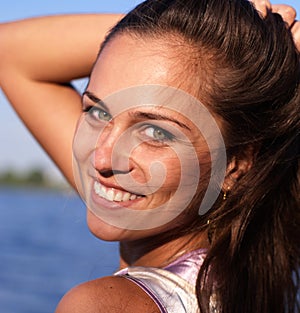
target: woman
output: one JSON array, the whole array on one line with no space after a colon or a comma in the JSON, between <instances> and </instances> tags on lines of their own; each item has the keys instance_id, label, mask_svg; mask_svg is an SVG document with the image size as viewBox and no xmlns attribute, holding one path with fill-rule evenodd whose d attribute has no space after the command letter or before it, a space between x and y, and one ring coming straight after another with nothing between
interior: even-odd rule
<instances>
[{"instance_id":1,"label":"woman","mask_svg":"<svg viewBox=\"0 0 300 313\"><path fill-rule=\"evenodd\" d=\"M1 86L22 119L87 203L87 219L90 230L100 239L120 241L120 271L116 275L85 283L71 290L58 305L57 312L261 312L299 312L299 225L299 54L295 46L299 41L299 23L295 22L295 12L286 7L273 8L268 4L256 4L264 19L248 1L190 0L184 2L175 0L150 0L142 4L123 18L108 34L93 67L101 34L120 16L76 16L44 18L3 25L0 32L1 52ZM80 97L68 83L71 79L88 75L93 65L90 80L81 102ZM79 115L73 146L74 159L72 168L72 138ZM280 10L287 23L269 10Z\"/></svg>"}]
</instances>

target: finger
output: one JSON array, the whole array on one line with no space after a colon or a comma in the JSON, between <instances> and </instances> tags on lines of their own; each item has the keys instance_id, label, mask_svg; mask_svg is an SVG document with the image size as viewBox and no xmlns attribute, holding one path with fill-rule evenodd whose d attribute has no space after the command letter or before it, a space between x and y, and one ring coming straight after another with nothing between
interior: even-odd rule
<instances>
[{"instance_id":1,"label":"finger","mask_svg":"<svg viewBox=\"0 0 300 313\"><path fill-rule=\"evenodd\" d=\"M290 26L295 22L296 16L296 10L291 6L283 4L275 5L276 4L272 5L272 12L280 14L285 22Z\"/></svg>"},{"instance_id":2,"label":"finger","mask_svg":"<svg viewBox=\"0 0 300 313\"><path fill-rule=\"evenodd\" d=\"M258 12L259 11L262 15L263 17L266 16L268 10L271 10L271 4L269 0L250 0Z\"/></svg>"},{"instance_id":3,"label":"finger","mask_svg":"<svg viewBox=\"0 0 300 313\"><path fill-rule=\"evenodd\" d=\"M294 40L296 46L299 52L300 52L300 22L298 21L296 22L295 22L291 28L291 30Z\"/></svg>"}]
</instances>

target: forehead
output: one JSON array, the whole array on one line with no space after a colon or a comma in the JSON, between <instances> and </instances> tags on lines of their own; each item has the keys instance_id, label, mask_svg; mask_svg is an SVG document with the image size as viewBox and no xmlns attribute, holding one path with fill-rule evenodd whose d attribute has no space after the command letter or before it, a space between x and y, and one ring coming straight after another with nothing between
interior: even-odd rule
<instances>
[{"instance_id":1,"label":"forehead","mask_svg":"<svg viewBox=\"0 0 300 313\"><path fill-rule=\"evenodd\" d=\"M103 98L119 90L135 86L148 84L171 85L172 77L172 60L171 53L161 40L147 39L143 40L126 35L119 36L112 39L105 47L98 58L91 75L88 89L94 93L99 95Z\"/></svg>"},{"instance_id":2,"label":"forehead","mask_svg":"<svg viewBox=\"0 0 300 313\"><path fill-rule=\"evenodd\" d=\"M199 97L198 93L193 92L186 81L189 79L191 84L197 84L191 74L181 74L182 82L174 78L178 72L183 72L178 59L178 51L173 51L177 43L171 44L167 43L165 38L161 39L143 38L134 37L127 35L116 35L105 47L102 51L94 67L90 80L89 85L87 89L107 103L108 97L111 105L117 105L119 113L123 109L127 110L133 106L145 104L156 104L165 106L174 109L184 115L189 117L195 125L205 125L205 127L212 127L211 123L208 123L212 116L202 102L194 98L195 96ZM221 121L213 115L213 120L217 120L221 126ZM178 86L183 93L178 92ZM158 87L158 93L156 86L163 86L162 88ZM147 98L148 94L150 97L149 102Z\"/></svg>"}]
</instances>

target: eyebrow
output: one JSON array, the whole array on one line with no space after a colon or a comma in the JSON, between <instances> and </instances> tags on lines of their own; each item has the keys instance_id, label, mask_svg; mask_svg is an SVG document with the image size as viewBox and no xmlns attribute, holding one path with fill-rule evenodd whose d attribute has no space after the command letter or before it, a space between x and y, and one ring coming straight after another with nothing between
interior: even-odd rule
<instances>
[{"instance_id":1,"label":"eyebrow","mask_svg":"<svg viewBox=\"0 0 300 313\"><path fill-rule=\"evenodd\" d=\"M82 100L84 96L87 96L90 100L96 104L101 105L106 111L110 111L109 110L105 103L99 98L91 92L89 91L85 91L82 95Z\"/></svg>"},{"instance_id":2,"label":"eyebrow","mask_svg":"<svg viewBox=\"0 0 300 313\"><path fill-rule=\"evenodd\" d=\"M164 115L157 113L145 112L139 111L135 111L137 112L131 112L130 115L137 119L161 120L165 121L169 121L175 123L181 127L191 131L191 129L185 124L169 116ZM96 104L101 105L106 111L110 111L109 110L105 103L99 98L91 92L89 91L85 91L82 96L82 97L87 96L90 100Z\"/></svg>"},{"instance_id":3,"label":"eyebrow","mask_svg":"<svg viewBox=\"0 0 300 313\"><path fill-rule=\"evenodd\" d=\"M133 116L137 119L141 119L158 120L169 121L175 123L181 127L191 131L191 130L186 124L182 123L179 121L168 116L162 115L158 113L153 113L137 111L138 112L133 112L129 114Z\"/></svg>"}]
</instances>

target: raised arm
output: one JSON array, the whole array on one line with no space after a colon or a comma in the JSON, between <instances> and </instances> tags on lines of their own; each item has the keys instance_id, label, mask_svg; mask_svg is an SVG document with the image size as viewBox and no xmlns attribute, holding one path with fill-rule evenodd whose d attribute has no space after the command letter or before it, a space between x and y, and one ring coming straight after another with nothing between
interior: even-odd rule
<instances>
[{"instance_id":1,"label":"raised arm","mask_svg":"<svg viewBox=\"0 0 300 313\"><path fill-rule=\"evenodd\" d=\"M112 15L97 14L93 15L74 15L54 16L24 20L0 25L0 86L18 114L31 132L57 165L70 183L74 186L72 167L72 139L77 120L81 111L80 104L80 96L68 83L73 79L88 76L95 60L101 43L108 30L120 19L122 15Z\"/></svg>"}]
</instances>

